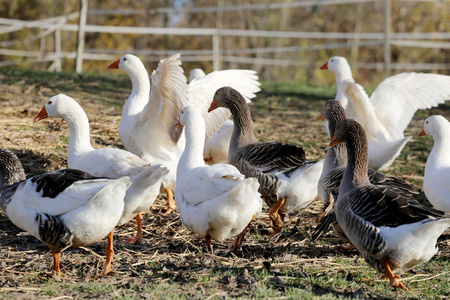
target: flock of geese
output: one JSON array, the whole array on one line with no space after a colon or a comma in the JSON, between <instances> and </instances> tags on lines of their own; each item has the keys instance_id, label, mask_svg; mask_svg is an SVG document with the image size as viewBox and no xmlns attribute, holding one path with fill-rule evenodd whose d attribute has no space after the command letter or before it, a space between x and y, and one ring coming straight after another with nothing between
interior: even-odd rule
<instances>
[{"instance_id":1,"label":"flock of geese","mask_svg":"<svg viewBox=\"0 0 450 300\"><path fill-rule=\"evenodd\" d=\"M222 240L237 236L234 248L239 249L248 226L262 211L262 199L268 205L271 236L281 232L286 214L295 213L311 204L318 195L323 203L323 212L311 238L315 242L331 225L337 235L359 251L367 263L388 278L392 287L406 288L398 279L399 274L430 259L437 253L436 240L450 225L450 154L450 124L444 117L435 115L426 119L420 135L431 135L434 139L434 145L426 163L423 190L433 207L422 205L413 196L418 193L414 187L400 179L377 172L391 164L411 137L405 137L403 133L417 109L429 108L450 99L450 77L436 74L404 73L384 79L370 98L352 78L350 66L344 57L333 57L321 67L335 73L337 85L336 99L326 101L317 119L326 119L330 142L325 158L319 161L310 161L301 147L280 142L259 142L253 134L251 113L248 104L260 89L257 75L251 70L216 71L206 75L200 70L193 71L188 82L181 67L180 54L175 54L161 61L150 78L141 60L132 54L126 54L107 68L124 70L132 81L132 91L123 108L119 131L119 136L126 150L111 148L94 149L90 142L89 120L81 106L69 96L61 94L49 98L35 119L63 118L70 128L70 139L67 152L68 168L26 178L21 163L15 154L5 149L0 149L0 208L13 223L49 246L53 254L53 273L61 275L60 263L61 251L69 247L86 246L107 237L106 261L102 276L112 270L114 228L136 217L137 233L127 241L134 243L142 238L142 213L150 208L161 191L167 192L167 214L178 209L183 226L204 237L209 252L213 252L211 240Z\"/></svg>"}]
</instances>

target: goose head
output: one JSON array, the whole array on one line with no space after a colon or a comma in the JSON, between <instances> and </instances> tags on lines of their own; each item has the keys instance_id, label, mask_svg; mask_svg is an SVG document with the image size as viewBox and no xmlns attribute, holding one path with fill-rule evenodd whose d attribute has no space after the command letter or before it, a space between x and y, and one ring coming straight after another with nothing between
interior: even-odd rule
<instances>
[{"instance_id":1,"label":"goose head","mask_svg":"<svg viewBox=\"0 0 450 300\"><path fill-rule=\"evenodd\" d=\"M52 97L47 100L39 113L34 120L35 122L39 121L48 117L58 117L62 118L67 115L73 112L74 107L73 103L77 103L72 98L64 94L59 94Z\"/></svg>"},{"instance_id":2,"label":"goose head","mask_svg":"<svg viewBox=\"0 0 450 300\"><path fill-rule=\"evenodd\" d=\"M135 72L144 69L146 73L146 71L144 66L141 60L136 56L132 54L125 54L119 59L108 66L107 68L112 69L119 69L128 73L128 74L132 74Z\"/></svg>"},{"instance_id":3,"label":"goose head","mask_svg":"<svg viewBox=\"0 0 450 300\"><path fill-rule=\"evenodd\" d=\"M424 125L421 131L418 135L421 136L425 135L438 136L443 134L443 132L448 131L447 127L450 127L450 123L441 115L434 115L429 117L424 121Z\"/></svg>"},{"instance_id":4,"label":"goose head","mask_svg":"<svg viewBox=\"0 0 450 300\"><path fill-rule=\"evenodd\" d=\"M179 121L176 125L185 127L195 122L196 124L199 123L204 122L203 116L198 108L194 106L185 106L182 110L180 116ZM199 125L195 126L197 128L198 126Z\"/></svg>"},{"instance_id":5,"label":"goose head","mask_svg":"<svg viewBox=\"0 0 450 300\"><path fill-rule=\"evenodd\" d=\"M198 68L197 68L190 70L190 74L189 81L193 81L195 79L200 78L206 76L206 75L204 71Z\"/></svg>"},{"instance_id":6,"label":"goose head","mask_svg":"<svg viewBox=\"0 0 450 300\"><path fill-rule=\"evenodd\" d=\"M215 92L213 100L209 109L208 108L208 112L210 112L219 107L224 107L230 109L233 105L233 103L238 103L243 101L243 104L246 105L246 102L242 95L237 91L231 87L230 86L227 86L220 88Z\"/></svg>"},{"instance_id":7,"label":"goose head","mask_svg":"<svg viewBox=\"0 0 450 300\"><path fill-rule=\"evenodd\" d=\"M331 147L341 142L345 142L347 143L353 141L362 141L360 140L366 141L366 136L363 128L359 123L352 119L346 119L339 123L336 127L335 133L330 143L330 147Z\"/></svg>"},{"instance_id":8,"label":"goose head","mask_svg":"<svg viewBox=\"0 0 450 300\"><path fill-rule=\"evenodd\" d=\"M331 58L324 64L319 69L332 71L335 75L338 82L342 80L346 80L352 78L351 70L350 66L347 61L345 57L335 56Z\"/></svg>"},{"instance_id":9,"label":"goose head","mask_svg":"<svg viewBox=\"0 0 450 300\"><path fill-rule=\"evenodd\" d=\"M328 100L324 102L323 108L321 112L317 118L317 120L325 119L326 120L332 120L334 115L343 115L343 118L340 119L338 123L347 117L345 117L345 112L341 104L338 100Z\"/></svg>"},{"instance_id":10,"label":"goose head","mask_svg":"<svg viewBox=\"0 0 450 300\"><path fill-rule=\"evenodd\" d=\"M180 115L180 119L179 121L180 125L185 126L188 124L189 120L195 117L195 112L196 114L195 107L191 106L185 106L182 110Z\"/></svg>"},{"instance_id":11,"label":"goose head","mask_svg":"<svg viewBox=\"0 0 450 300\"><path fill-rule=\"evenodd\" d=\"M346 59L346 58L338 56L333 56L335 57L331 57L325 64L320 67L320 69L327 70L331 70L329 71L335 72L341 69L348 68L349 68L349 65Z\"/></svg>"}]
</instances>

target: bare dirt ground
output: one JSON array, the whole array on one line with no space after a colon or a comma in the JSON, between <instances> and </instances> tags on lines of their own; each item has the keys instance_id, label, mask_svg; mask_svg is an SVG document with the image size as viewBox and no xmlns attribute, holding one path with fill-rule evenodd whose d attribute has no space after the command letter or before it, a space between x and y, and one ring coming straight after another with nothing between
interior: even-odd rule
<instances>
[{"instance_id":1,"label":"bare dirt ground","mask_svg":"<svg viewBox=\"0 0 450 300\"><path fill-rule=\"evenodd\" d=\"M380 287L388 285L359 258L357 251L342 250L340 241L329 232L319 243L312 244L309 239L310 230L316 225L316 218L321 205L318 200L305 210L289 217L283 232L269 239L269 231L267 210L252 224L243 244L242 251L232 251L233 241L213 242L214 255L208 254L203 239L183 228L178 213L162 216L166 196L160 195L154 206L154 211L148 211L144 216L144 237L141 243L131 245L122 239L134 235L135 220L115 230L114 273L97 279L104 265L105 241L80 249L70 248L62 253L63 278L50 278L52 256L47 246L12 224L4 215L0 213L0 292L4 298L19 299L51 298L56 299L87 298L109 299L154 298L223 298L232 297L255 298L341 297L358 298L422 298L420 292L409 294ZM121 106L129 91L129 86L101 88L94 80L73 78L18 80L23 74L16 74L17 80L10 82L12 74L0 76L0 137L1 147L13 150L20 158L28 176L66 167L66 149L69 135L67 125L61 120L44 120L34 125L33 120L48 97L68 89L67 93L80 102L90 117L93 147L121 147L117 132ZM260 96L266 100L251 104L257 138L302 143L311 159L323 158L327 146L327 138L323 130L323 122L314 121L323 103L317 99L298 100L302 95L285 93L282 103L271 91ZM422 175L413 169L394 167L391 172L407 181L421 183ZM405 165L407 161L421 160L428 155L424 151L417 153L417 144L410 141L411 147L406 155L399 159L398 165ZM450 254L449 230L439 241L440 251L434 259L448 258ZM435 276L425 268L408 273L410 285L417 278L431 278ZM409 129L413 135L419 133L424 114L414 119ZM432 111L450 117L449 105ZM448 278L450 270L446 269L439 276ZM369 282L360 280L362 275L371 277ZM450 296L442 293L435 298Z\"/></svg>"}]
</instances>

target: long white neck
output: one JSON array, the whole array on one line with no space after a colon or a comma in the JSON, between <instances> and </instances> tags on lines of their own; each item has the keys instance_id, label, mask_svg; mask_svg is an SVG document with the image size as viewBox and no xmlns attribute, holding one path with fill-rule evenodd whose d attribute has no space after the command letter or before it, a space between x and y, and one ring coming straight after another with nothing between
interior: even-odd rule
<instances>
[{"instance_id":1,"label":"long white neck","mask_svg":"<svg viewBox=\"0 0 450 300\"><path fill-rule=\"evenodd\" d=\"M85 113L81 107L77 104L78 105L74 106L71 112L63 115L63 119L67 122L70 130L70 139L68 147L68 164L69 168L73 168L76 161L79 156L84 154L94 149L90 143L90 134L89 121Z\"/></svg>"},{"instance_id":2,"label":"long white neck","mask_svg":"<svg viewBox=\"0 0 450 300\"><path fill-rule=\"evenodd\" d=\"M205 165L203 158L203 154L205 134L205 124L203 119L194 119L186 125L184 131L186 138L186 145L183 153L180 159L177 171L177 177L179 172L183 173L192 169L196 167Z\"/></svg>"},{"instance_id":3,"label":"long white neck","mask_svg":"<svg viewBox=\"0 0 450 300\"><path fill-rule=\"evenodd\" d=\"M450 167L450 124L447 126L443 126L439 132L433 136L434 140L434 144L432 150L429 155L425 168L425 174L427 173L427 169L435 168L439 168Z\"/></svg>"},{"instance_id":4,"label":"long white neck","mask_svg":"<svg viewBox=\"0 0 450 300\"><path fill-rule=\"evenodd\" d=\"M131 70L127 70L127 74L128 74L131 80L132 84L132 91L130 95L123 108L122 114L122 118L127 116L134 115L140 113L148 102L150 93L150 82L149 78L148 73L143 64L135 65L135 68Z\"/></svg>"},{"instance_id":5,"label":"long white neck","mask_svg":"<svg viewBox=\"0 0 450 300\"><path fill-rule=\"evenodd\" d=\"M344 98L342 95L347 87L346 81L347 82L354 82L350 66L349 67L348 63L344 65L340 65L334 72L337 88L337 96L336 98L340 100ZM346 107L347 103L342 103L343 106Z\"/></svg>"}]
</instances>

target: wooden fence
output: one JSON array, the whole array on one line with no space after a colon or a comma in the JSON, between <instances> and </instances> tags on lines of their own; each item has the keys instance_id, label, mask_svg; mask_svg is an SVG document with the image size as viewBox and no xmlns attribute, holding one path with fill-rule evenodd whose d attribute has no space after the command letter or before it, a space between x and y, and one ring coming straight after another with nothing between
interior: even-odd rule
<instances>
[{"instance_id":1,"label":"wooden fence","mask_svg":"<svg viewBox=\"0 0 450 300\"><path fill-rule=\"evenodd\" d=\"M399 33L391 32L390 25L391 0L384 0L385 5L384 16L385 23L384 32L374 33L273 31L243 30L208 28L163 28L143 27L109 26L86 24L86 17L87 13L98 14L117 13L117 11L88 11L88 0L80 0L80 11L68 15L33 21L0 18L0 34L33 28L38 28L44 30L39 34L27 40L39 40L43 46L47 37L53 34L55 43L54 50L50 52L43 47L38 51L7 49L20 41L0 41L0 55L20 57L27 57L30 62L52 62L48 70L61 71L62 67L61 63L62 59L76 59L75 68L76 72L82 72L83 60L114 60L124 52L122 50L104 49L84 50L84 33L104 33L181 36L211 36L211 49L176 51L182 53L184 61L212 61L214 69L220 69L222 61L248 64L304 66L308 63L281 59L249 58L242 55L253 55L267 53L297 52L303 50L311 50L332 49L368 46L383 45L384 51L384 61L370 64L359 63L354 67L377 69L383 69L388 73L392 70L399 70L409 68L416 70L449 70L449 65L445 63L417 64L390 64L390 45L397 45L403 47L412 47L450 49L450 32ZM219 41L222 36L261 37L303 39L345 40L341 43L327 43L310 46L259 48L232 50L221 50ZM223 7L220 9L275 9L282 5L298 5L302 6L323 5L336 5L337 1L297 1L286 3L275 3L271 5L261 5L255 4L237 7ZM77 48L72 51L63 48L61 41L61 31L78 32ZM145 56L146 60L157 60L175 51L134 51L135 54ZM373 2L378 0L343 0L338 4L347 3ZM21 62L11 60L9 61L0 61L0 67L15 65ZM192 8L207 11L217 11L217 7ZM68 21L79 20L78 24L68 24ZM123 14L138 13L131 11L122 11ZM167 11L158 10L154 13L166 13Z\"/></svg>"}]
</instances>

